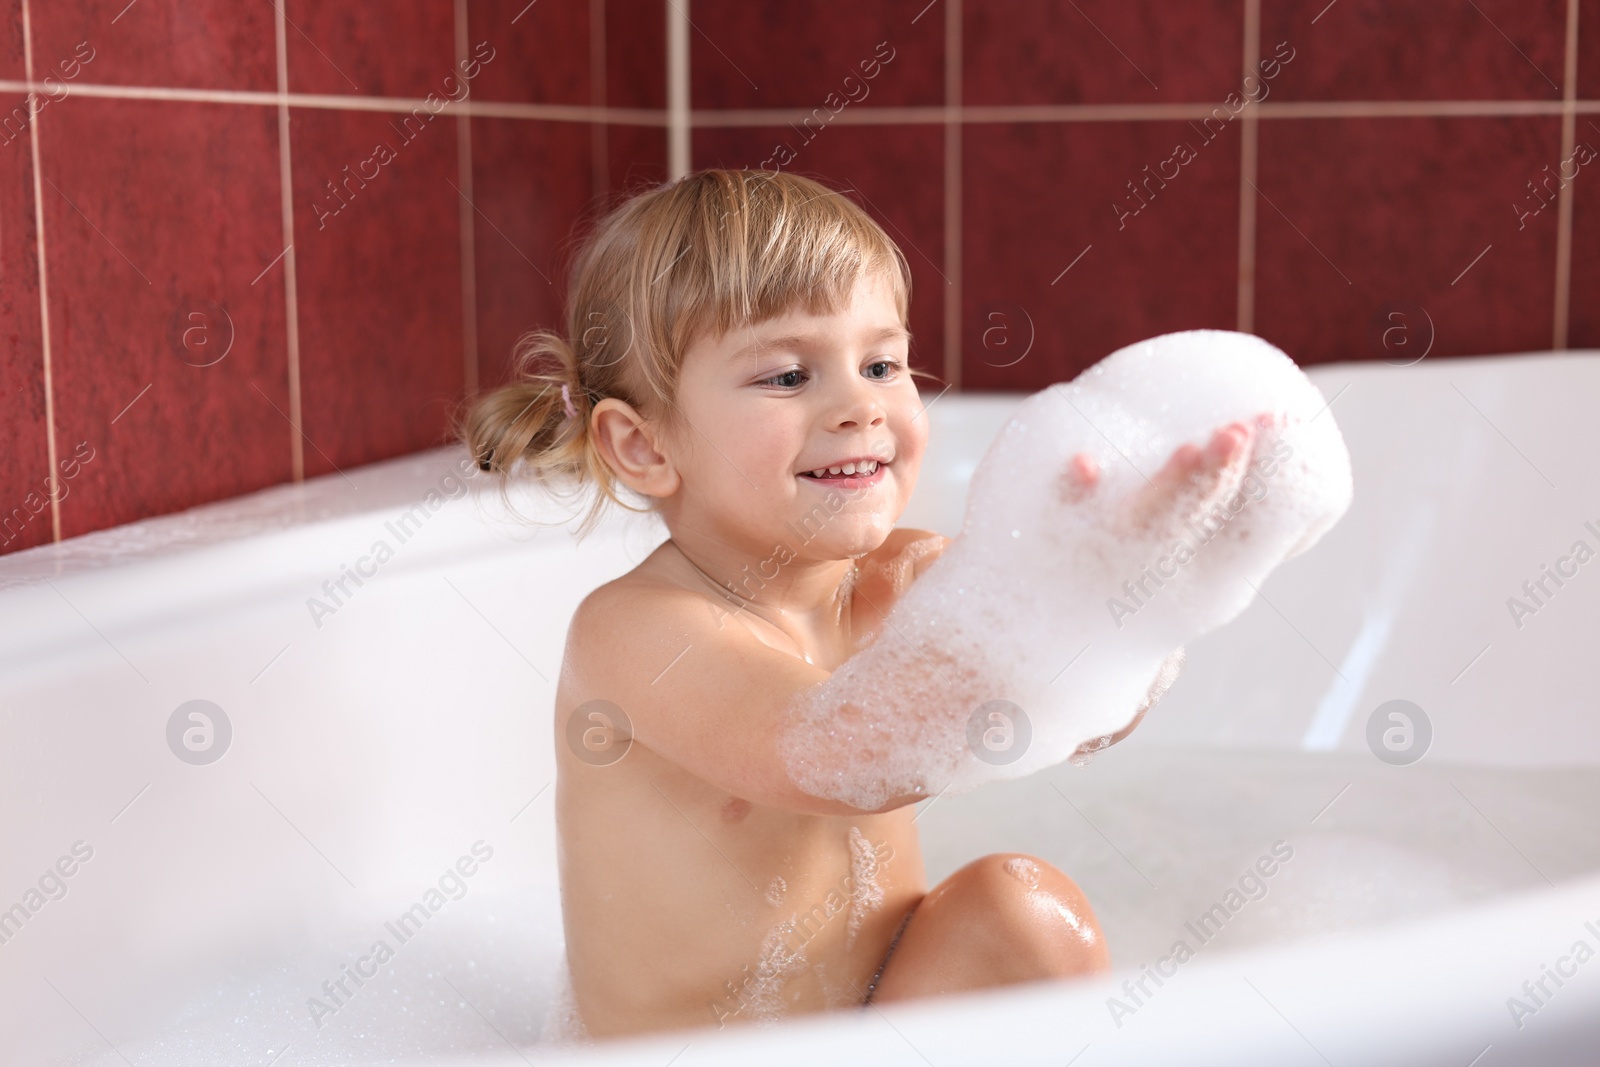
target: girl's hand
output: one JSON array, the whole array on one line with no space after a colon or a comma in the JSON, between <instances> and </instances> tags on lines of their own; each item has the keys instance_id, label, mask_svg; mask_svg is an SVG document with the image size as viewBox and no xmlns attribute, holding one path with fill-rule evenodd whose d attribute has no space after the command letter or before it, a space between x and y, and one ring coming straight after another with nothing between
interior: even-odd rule
<instances>
[{"instance_id":1,"label":"girl's hand","mask_svg":"<svg viewBox=\"0 0 1600 1067\"><path fill-rule=\"evenodd\" d=\"M1188 442L1179 446L1159 472L1136 491L1121 509L1120 524L1131 534L1147 533L1164 517L1173 518L1179 509L1198 514L1211 502L1234 492L1252 457L1261 431L1271 429L1276 423L1275 415L1264 413L1255 417L1254 424L1238 420L1218 428L1204 448ZM1088 500L1100 484L1101 469L1087 452L1073 455L1061 477L1061 495L1066 502L1075 504Z\"/></svg>"}]
</instances>

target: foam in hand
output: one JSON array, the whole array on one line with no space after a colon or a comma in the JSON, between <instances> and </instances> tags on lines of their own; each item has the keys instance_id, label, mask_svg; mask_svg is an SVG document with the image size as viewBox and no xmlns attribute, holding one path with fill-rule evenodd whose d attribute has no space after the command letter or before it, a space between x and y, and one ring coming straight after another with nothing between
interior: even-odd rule
<instances>
[{"instance_id":1,"label":"foam in hand","mask_svg":"<svg viewBox=\"0 0 1600 1067\"><path fill-rule=\"evenodd\" d=\"M827 681L798 695L778 745L792 778L806 792L876 811L892 799L966 789L989 780L1016 777L1064 761L1081 746L1127 727L1176 648L1238 616L1279 562L1310 547L1348 508L1352 493L1349 456L1326 399L1287 355L1256 336L1231 331L1197 330L1164 335L1118 350L1078 376L1028 397L1000 432L972 477L963 530L892 608L873 643L842 664ZM1205 447L1215 430L1235 420L1257 427L1251 444L1225 468L1219 485L1188 489L1150 515L1133 506L1181 444ZM1091 455L1101 474L1087 494L1066 474L1077 453ZM1002 730L998 758L984 749L990 721Z\"/></svg>"}]
</instances>

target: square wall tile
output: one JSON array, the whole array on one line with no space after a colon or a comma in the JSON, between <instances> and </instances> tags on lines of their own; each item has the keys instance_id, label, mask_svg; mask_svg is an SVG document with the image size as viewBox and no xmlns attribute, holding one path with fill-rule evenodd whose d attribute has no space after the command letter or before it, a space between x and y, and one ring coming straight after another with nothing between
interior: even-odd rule
<instances>
[{"instance_id":1,"label":"square wall tile","mask_svg":"<svg viewBox=\"0 0 1600 1067\"><path fill-rule=\"evenodd\" d=\"M512 61L488 64L473 90L478 99L509 102L585 106L590 104L633 109L660 109L666 107L666 4L658 0L541 0L531 6L527 0L468 0L470 38L473 43L485 42ZM604 38L604 99L596 99L593 92L592 38L597 21Z\"/></svg>"},{"instance_id":2,"label":"square wall tile","mask_svg":"<svg viewBox=\"0 0 1600 1067\"><path fill-rule=\"evenodd\" d=\"M358 0L284 0L287 22L286 39L290 91L301 93L419 98L432 94L459 96L464 83L456 70L454 6L452 0L410 0L397 6L363 3Z\"/></svg>"},{"instance_id":3,"label":"square wall tile","mask_svg":"<svg viewBox=\"0 0 1600 1067\"><path fill-rule=\"evenodd\" d=\"M1226 126L1206 140L1199 129L1184 122L1084 123L968 125L963 140L964 300L962 314L963 388L1035 391L1073 377L1117 348L1160 333L1196 328L1236 328L1239 131Z\"/></svg>"},{"instance_id":4,"label":"square wall tile","mask_svg":"<svg viewBox=\"0 0 1600 1067\"><path fill-rule=\"evenodd\" d=\"M52 469L48 452L40 298L38 282L32 158L28 136L23 135L0 145L0 554L50 542L53 532L49 500L50 493L74 490L73 479L60 480L61 471Z\"/></svg>"},{"instance_id":5,"label":"square wall tile","mask_svg":"<svg viewBox=\"0 0 1600 1067\"><path fill-rule=\"evenodd\" d=\"M591 104L591 24L595 9L606 9L598 0L539 0L531 5L528 0L468 0L468 32L471 45L483 44L494 51L496 58L485 66L474 86L474 96L483 100L584 106Z\"/></svg>"},{"instance_id":6,"label":"square wall tile","mask_svg":"<svg viewBox=\"0 0 1600 1067\"><path fill-rule=\"evenodd\" d=\"M587 124L480 118L473 121L475 232L477 317L480 382L485 389L507 381L516 339L538 327L566 331L565 308L568 263L589 210L594 205L590 128Z\"/></svg>"},{"instance_id":7,"label":"square wall tile","mask_svg":"<svg viewBox=\"0 0 1600 1067\"><path fill-rule=\"evenodd\" d=\"M963 5L963 102L969 105L1019 105L1218 102L1240 85L1244 33L1243 0L1206 0L1178 5L1151 0L987 0Z\"/></svg>"},{"instance_id":8,"label":"square wall tile","mask_svg":"<svg viewBox=\"0 0 1600 1067\"><path fill-rule=\"evenodd\" d=\"M946 286L943 231L943 127L917 125L909 126L839 126L826 129L806 144L788 127L698 129L694 132L693 167L756 168L771 155L775 143L788 141L799 153L783 170L808 177L849 196L871 216L899 246L913 274L909 328L913 335L909 355L913 366L937 375L943 372L943 310ZM906 182L905 175L918 175L918 181Z\"/></svg>"},{"instance_id":9,"label":"square wall tile","mask_svg":"<svg viewBox=\"0 0 1600 1067\"><path fill-rule=\"evenodd\" d=\"M1592 100L1600 97L1600 0L1579 0L1578 88L1577 95L1579 99Z\"/></svg>"},{"instance_id":10,"label":"square wall tile","mask_svg":"<svg viewBox=\"0 0 1600 1067\"><path fill-rule=\"evenodd\" d=\"M635 188L661 184L668 180L668 135L665 126L642 126L611 124L606 127L606 185L609 195L613 198Z\"/></svg>"},{"instance_id":11,"label":"square wall tile","mask_svg":"<svg viewBox=\"0 0 1600 1067\"><path fill-rule=\"evenodd\" d=\"M305 474L309 477L445 443L454 405L462 397L465 375L456 118L446 113L427 120L408 114L295 109L291 112L302 405L306 435Z\"/></svg>"},{"instance_id":12,"label":"square wall tile","mask_svg":"<svg viewBox=\"0 0 1600 1067\"><path fill-rule=\"evenodd\" d=\"M1409 360L1414 355L1453 356L1549 349L1552 339L1557 209L1552 202L1540 209L1528 185L1559 158L1559 117L1508 117L1276 120L1260 123L1256 331L1304 364L1359 359Z\"/></svg>"},{"instance_id":13,"label":"square wall tile","mask_svg":"<svg viewBox=\"0 0 1600 1067\"><path fill-rule=\"evenodd\" d=\"M233 0L75 0L35 0L30 4L36 77L42 78L53 69L66 81L81 80L87 83L274 92L276 88L275 10L271 3L241 3Z\"/></svg>"},{"instance_id":14,"label":"square wall tile","mask_svg":"<svg viewBox=\"0 0 1600 1067\"><path fill-rule=\"evenodd\" d=\"M1473 0L1469 3L1442 3L1437 0L1340 0L1330 7L1326 0L1262 0L1261 48L1264 56L1286 41L1297 57L1284 67L1271 98L1281 101L1330 100L1417 100L1560 99L1563 74L1567 0Z\"/></svg>"},{"instance_id":15,"label":"square wall tile","mask_svg":"<svg viewBox=\"0 0 1600 1067\"><path fill-rule=\"evenodd\" d=\"M21 12L22 0L0 0L0 79L11 80L23 80L25 76L25 62Z\"/></svg>"},{"instance_id":16,"label":"square wall tile","mask_svg":"<svg viewBox=\"0 0 1600 1067\"><path fill-rule=\"evenodd\" d=\"M666 27L667 5L656 0L590 0L604 5L607 78L607 105L614 108L664 109L666 105Z\"/></svg>"},{"instance_id":17,"label":"square wall tile","mask_svg":"<svg viewBox=\"0 0 1600 1067\"><path fill-rule=\"evenodd\" d=\"M830 110L853 105L876 107L944 104L945 23L942 7L892 0L859 0L845 5L832 0L795 0L782 4L751 3L746 0L696 0L691 12L691 99L694 109L795 108Z\"/></svg>"},{"instance_id":18,"label":"square wall tile","mask_svg":"<svg viewBox=\"0 0 1600 1067\"><path fill-rule=\"evenodd\" d=\"M266 270L283 249L276 112L266 107L70 97L43 114L40 132L58 455L90 454L61 507L64 537L234 496L291 478L283 279L278 269Z\"/></svg>"}]
</instances>

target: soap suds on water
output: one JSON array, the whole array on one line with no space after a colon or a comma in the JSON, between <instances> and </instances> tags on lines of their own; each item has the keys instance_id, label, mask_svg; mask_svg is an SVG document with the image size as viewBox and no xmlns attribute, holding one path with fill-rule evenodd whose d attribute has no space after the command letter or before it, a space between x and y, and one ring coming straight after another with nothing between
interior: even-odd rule
<instances>
[{"instance_id":1,"label":"soap suds on water","mask_svg":"<svg viewBox=\"0 0 1600 1067\"><path fill-rule=\"evenodd\" d=\"M174 1067L273 1063L275 1067L406 1063L506 1056L508 1043L516 1049L535 1048L546 1038L585 1044L587 1038L574 1006L570 1015L556 1005L568 995L559 906L545 891L499 891L486 886L469 894L403 944L394 943L395 956L359 987L347 980L336 1013L312 1016L307 998L334 1004L321 983L335 978L372 943L395 913L389 899L316 928L315 936L211 959L194 949L192 969L141 975L154 997L149 1013L117 1036L114 1050L87 1031L81 1053L58 1052L49 1062L88 1067L126 1067L128 1062Z\"/></svg>"},{"instance_id":2,"label":"soap suds on water","mask_svg":"<svg viewBox=\"0 0 1600 1067\"><path fill-rule=\"evenodd\" d=\"M878 880L879 868L877 850L858 827L852 826L849 832L849 842L851 853L851 896L847 921L846 950L851 949L866 915L881 907L884 899L884 890Z\"/></svg>"},{"instance_id":3,"label":"soap suds on water","mask_svg":"<svg viewBox=\"0 0 1600 1067\"><path fill-rule=\"evenodd\" d=\"M774 876L767 889L765 895L766 903L773 907L779 907L783 902L787 889L787 882L780 876Z\"/></svg>"},{"instance_id":4,"label":"soap suds on water","mask_svg":"<svg viewBox=\"0 0 1600 1067\"><path fill-rule=\"evenodd\" d=\"M540 1044L592 1044L592 1040L578 1011L573 990L570 969L564 951L559 962L554 984L554 990L539 1037Z\"/></svg>"},{"instance_id":5,"label":"soap suds on water","mask_svg":"<svg viewBox=\"0 0 1600 1067\"><path fill-rule=\"evenodd\" d=\"M1122 731L1147 698L1175 649L1240 615L1275 566L1312 545L1348 508L1352 494L1349 456L1326 399L1285 353L1258 337L1230 331L1198 330L1165 335L1117 351L1078 377L1027 397L998 435L971 478L963 531L894 605L874 642L793 701L778 746L792 780L811 794L875 811L894 799L965 791L987 781L1018 777L1067 760L1083 743ZM1178 506L1150 515L1133 515L1131 503L1185 442L1204 448L1216 429L1236 420L1255 427L1253 443L1204 499L1192 486ZM1026 716L1027 736L1010 762L977 759L968 748L968 718L984 704L1007 700ZM1063 492L1062 474L1076 453L1088 453L1100 472L1099 484L1086 493Z\"/></svg>"}]
</instances>

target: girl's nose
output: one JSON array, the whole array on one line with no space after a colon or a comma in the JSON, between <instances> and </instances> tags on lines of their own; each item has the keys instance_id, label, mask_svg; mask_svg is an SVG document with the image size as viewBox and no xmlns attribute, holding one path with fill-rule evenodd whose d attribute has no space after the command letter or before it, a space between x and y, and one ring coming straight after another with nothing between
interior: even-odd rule
<instances>
[{"instance_id":1,"label":"girl's nose","mask_svg":"<svg viewBox=\"0 0 1600 1067\"><path fill-rule=\"evenodd\" d=\"M835 415L840 426L873 426L885 420L886 411L879 396L874 392L869 383L863 381L858 383L853 382L843 387L846 393L836 401L838 406Z\"/></svg>"}]
</instances>

